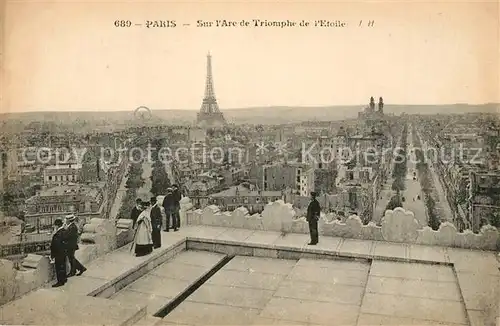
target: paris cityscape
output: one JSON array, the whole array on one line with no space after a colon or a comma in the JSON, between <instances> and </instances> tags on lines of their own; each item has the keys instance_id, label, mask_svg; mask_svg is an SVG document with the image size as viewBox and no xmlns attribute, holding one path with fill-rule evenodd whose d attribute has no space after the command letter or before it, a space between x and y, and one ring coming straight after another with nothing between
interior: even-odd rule
<instances>
[{"instance_id":1,"label":"paris cityscape","mask_svg":"<svg viewBox=\"0 0 500 326\"><path fill-rule=\"evenodd\" d=\"M259 117L262 123L231 122L217 100L213 80L212 56L208 53L205 90L200 109L192 121L176 123L160 117L155 109L144 106L131 109L121 123L93 124L78 118L50 121L11 115L2 117L0 181L1 202L0 235L3 275L0 321L4 324L38 324L42 321L30 315L19 317L17 310L38 300L65 300L50 285L57 275L49 269L54 227L60 220L76 221L80 235L76 256L82 264L77 278L56 282L65 294L76 295L93 311L92 316L71 317L67 307L63 317L45 317L52 322L66 324L79 319L88 324L270 324L280 321L284 324L374 325L403 324L493 325L498 316L498 262L500 215L500 117L497 103L467 112L423 114L391 112L391 94L374 94L356 109L357 117L319 120L312 116L301 121L274 124ZM134 257L128 243L139 245L135 237L138 201L160 208L161 243L148 257ZM170 233L167 200L174 184L179 188L178 226L174 223ZM311 193L319 205L319 235L309 241ZM322 279L321 287L305 287L304 273ZM101 317L103 309L116 309L122 317ZM112 306L117 302L140 304L141 308ZM154 267L146 267L142 262L152 260ZM188 316L200 308L197 318ZM323 311L315 318L311 311ZM263 240L265 232L273 241ZM19 308L10 305L19 301Z\"/></svg>"}]
</instances>

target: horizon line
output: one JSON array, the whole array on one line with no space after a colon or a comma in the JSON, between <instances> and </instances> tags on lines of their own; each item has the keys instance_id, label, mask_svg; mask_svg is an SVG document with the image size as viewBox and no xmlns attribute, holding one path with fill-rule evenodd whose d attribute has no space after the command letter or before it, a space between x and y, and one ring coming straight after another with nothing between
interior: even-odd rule
<instances>
[{"instance_id":1,"label":"horizon line","mask_svg":"<svg viewBox=\"0 0 500 326\"><path fill-rule=\"evenodd\" d=\"M131 112L142 106L154 111L189 111L198 112L200 109L177 109L173 108L167 109L152 109L149 107L144 105L140 105L135 108L128 110L123 109L117 110L89 109L64 110L31 110L12 112L0 112L0 115L31 113L67 113L74 112L72 113L89 112L110 112L108 113L117 112L115 113L124 112ZM300 105L278 105L256 106L240 107L234 108L220 109L220 111L232 111L250 109L273 108L320 108L343 107L361 107L361 109L369 104L335 104L331 105L320 105L316 106ZM419 106L478 106L495 105L500 106L500 102L487 102L485 103L479 103L475 104L467 103L458 103L436 104L390 104L384 103L384 108L398 106L406 106L410 107Z\"/></svg>"}]
</instances>

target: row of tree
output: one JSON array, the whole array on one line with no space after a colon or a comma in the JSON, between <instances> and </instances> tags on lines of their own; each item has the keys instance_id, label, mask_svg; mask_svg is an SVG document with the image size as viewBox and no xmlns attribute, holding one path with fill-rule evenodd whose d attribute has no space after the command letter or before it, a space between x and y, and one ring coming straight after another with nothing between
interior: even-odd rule
<instances>
[{"instance_id":1,"label":"row of tree","mask_svg":"<svg viewBox=\"0 0 500 326\"><path fill-rule=\"evenodd\" d=\"M405 181L407 173L407 144L408 128L406 123L402 130L400 148L397 149L397 155L395 161L392 175L393 181L392 186L392 190L396 192L396 194L392 196L387 205L385 210L392 210L398 207L402 207L403 205L404 198L402 198L401 193L405 188Z\"/></svg>"},{"instance_id":2,"label":"row of tree","mask_svg":"<svg viewBox=\"0 0 500 326\"><path fill-rule=\"evenodd\" d=\"M40 185L29 186L29 182L22 181L4 180L4 192L0 194L0 210L2 210L6 216L15 217L22 219L24 218L24 213L21 208L21 206L25 200L35 195L37 191L41 189Z\"/></svg>"},{"instance_id":3,"label":"row of tree","mask_svg":"<svg viewBox=\"0 0 500 326\"><path fill-rule=\"evenodd\" d=\"M402 129L401 143L401 147L397 149L398 152L395 160L393 172L392 176L394 180L392 185L392 189L398 194L405 189L405 181L407 173L407 144L408 128L406 124Z\"/></svg>"},{"instance_id":4,"label":"row of tree","mask_svg":"<svg viewBox=\"0 0 500 326\"><path fill-rule=\"evenodd\" d=\"M141 163L131 163L127 174L126 189L126 193L123 199L122 205L120 209L118 214L118 218L130 218L132 209L135 205L135 201L137 197L137 192L139 188L143 186L145 182L142 178L143 169Z\"/></svg>"},{"instance_id":5,"label":"row of tree","mask_svg":"<svg viewBox=\"0 0 500 326\"><path fill-rule=\"evenodd\" d=\"M171 186L169 177L167 173L165 164L158 155L158 151L154 151L152 156L153 162L151 178L152 184L151 193L155 196L165 194L166 189ZM165 140L161 138L157 138L153 140L152 145L155 148L163 148L166 144Z\"/></svg>"},{"instance_id":6,"label":"row of tree","mask_svg":"<svg viewBox=\"0 0 500 326\"><path fill-rule=\"evenodd\" d=\"M433 197L433 183L428 164L425 160L424 154L420 148L420 141L416 133L414 131L413 134L414 142L416 145L415 153L417 161L416 167L418 174L421 187L424 194L424 203L427 209L428 217L429 217L428 224L433 230L438 230L440 225L439 215L437 214L436 203Z\"/></svg>"}]
</instances>

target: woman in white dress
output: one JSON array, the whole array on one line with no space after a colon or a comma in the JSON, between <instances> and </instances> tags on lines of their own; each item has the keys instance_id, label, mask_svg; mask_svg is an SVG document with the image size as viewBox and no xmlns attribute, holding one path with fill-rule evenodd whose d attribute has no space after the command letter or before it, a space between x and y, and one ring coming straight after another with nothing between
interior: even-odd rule
<instances>
[{"instance_id":1,"label":"woman in white dress","mask_svg":"<svg viewBox=\"0 0 500 326\"><path fill-rule=\"evenodd\" d=\"M137 229L134 241L135 245L135 254L137 257L144 256L150 254L153 250L152 231L152 227L150 215L149 203L143 201L143 205L145 205L144 209L138 217L137 222Z\"/></svg>"}]
</instances>

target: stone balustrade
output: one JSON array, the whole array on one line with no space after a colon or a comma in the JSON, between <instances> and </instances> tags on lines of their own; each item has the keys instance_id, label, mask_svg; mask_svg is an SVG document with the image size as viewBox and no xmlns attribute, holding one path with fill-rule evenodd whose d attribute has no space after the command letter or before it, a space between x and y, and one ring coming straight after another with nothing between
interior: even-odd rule
<instances>
[{"instance_id":1,"label":"stone balustrade","mask_svg":"<svg viewBox=\"0 0 500 326\"><path fill-rule=\"evenodd\" d=\"M435 231L427 226L421 227L411 211L407 211L402 208L386 211L380 227L372 222L364 226L357 215L348 216L345 222L339 221L330 214L322 214L318 224L318 228L321 235L347 238L396 242L455 247L470 249L491 250L496 250L500 248L500 239L498 231L495 227L488 225L481 228L480 232L476 234L469 230L458 232L454 225L448 222L441 224L439 230ZM226 227L241 228L256 230L275 231L285 233L309 233L308 226L305 217L298 215L292 204L285 203L281 200L267 204L262 213L250 215L246 208L241 207L231 212L221 212L217 206L213 205L201 209L193 210L189 198L184 197L181 202L181 219L185 219L185 223L192 225L202 225Z\"/></svg>"},{"instance_id":2,"label":"stone balustrade","mask_svg":"<svg viewBox=\"0 0 500 326\"><path fill-rule=\"evenodd\" d=\"M321 215L318 226L321 235L358 239L397 242L487 250L499 249L500 237L497 229L491 226L485 226L476 234L468 230L459 233L451 223L442 223L438 231L434 231L429 227L420 227L412 212L397 207L394 211L387 210L380 226L370 223L364 226L357 215L347 217L344 221L340 221L331 214ZM271 231L286 233L308 233L308 225L304 217L291 205L280 200L267 204L262 213L250 215L246 208L241 207L231 212L221 212L217 206L209 206L201 210L195 210L189 198L185 196L181 201L181 225L203 225ZM0 305L42 286L54 277L53 267L48 257L33 254L29 254L20 265L20 268L15 268L14 262L7 260L0 260ZM76 253L77 258L84 264L132 241L133 236L132 221L127 219L112 220L93 218L84 227L80 239L80 248Z\"/></svg>"},{"instance_id":3,"label":"stone balustrade","mask_svg":"<svg viewBox=\"0 0 500 326\"><path fill-rule=\"evenodd\" d=\"M9 260L0 259L0 305L10 301L18 297L42 286L53 279L55 275L53 266L50 262L49 257L33 254L29 254L21 263L19 269L15 269L15 263ZM84 225L83 232L80 237L79 249L76 254L77 259L84 264L95 259L132 241L133 235L132 224L132 220L111 220L96 218L92 218L90 222Z\"/></svg>"}]
</instances>

